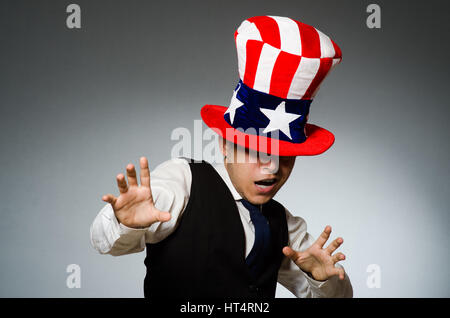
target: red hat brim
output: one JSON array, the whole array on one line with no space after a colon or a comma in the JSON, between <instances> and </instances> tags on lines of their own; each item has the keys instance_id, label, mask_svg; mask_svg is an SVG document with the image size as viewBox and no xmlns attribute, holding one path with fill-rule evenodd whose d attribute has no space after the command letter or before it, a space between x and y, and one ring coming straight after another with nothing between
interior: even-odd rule
<instances>
[{"instance_id":1,"label":"red hat brim","mask_svg":"<svg viewBox=\"0 0 450 318\"><path fill-rule=\"evenodd\" d=\"M201 110L201 116L205 124L221 136L230 141L244 147L257 151L261 151L269 154L281 156L309 156L318 155L326 151L333 145L335 138L333 134L329 131L316 125L306 123L305 127L307 139L302 143L293 143L281 140L276 140L278 147L271 148L271 141L274 139L263 136L257 136L259 142L249 142L250 135L236 129L227 123L224 118L224 114L228 107L216 105L204 105ZM227 132L232 131L232 134Z\"/></svg>"}]
</instances>

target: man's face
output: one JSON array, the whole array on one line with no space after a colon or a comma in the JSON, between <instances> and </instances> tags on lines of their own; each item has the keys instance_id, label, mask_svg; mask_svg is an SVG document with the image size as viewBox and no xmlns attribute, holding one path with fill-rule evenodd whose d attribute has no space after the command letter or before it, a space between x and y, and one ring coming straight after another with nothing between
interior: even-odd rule
<instances>
[{"instance_id":1,"label":"man's face","mask_svg":"<svg viewBox=\"0 0 450 318\"><path fill-rule=\"evenodd\" d=\"M226 157L224 160L227 171L234 186L240 195L248 201L256 205L266 203L274 196L287 180L294 166L296 156L269 156L266 154L260 154L256 152L234 144L222 141L222 152Z\"/></svg>"}]
</instances>

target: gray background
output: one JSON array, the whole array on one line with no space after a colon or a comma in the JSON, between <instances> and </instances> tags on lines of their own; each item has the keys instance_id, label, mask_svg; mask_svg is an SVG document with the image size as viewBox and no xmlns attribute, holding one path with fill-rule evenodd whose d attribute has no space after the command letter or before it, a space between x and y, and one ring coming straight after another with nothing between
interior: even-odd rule
<instances>
[{"instance_id":1,"label":"gray background","mask_svg":"<svg viewBox=\"0 0 450 318\"><path fill-rule=\"evenodd\" d=\"M448 51L448 6L442 1L374 1L382 8L382 29L368 29L365 24L368 1L182 1L75 1L82 9L82 30L71 30L66 27L66 7L71 1L4 1L0 2L1 69L0 74L0 190L1 209L0 248L0 297L143 297L142 282L145 274L144 253L118 257L98 255L89 242L89 226L102 206L101 196L109 192L116 193L115 177L130 162L137 164L140 155L148 156L151 168L168 159L175 142L169 139L172 130L179 127L193 128L201 107L209 103L227 106L238 79L236 54L233 33L243 20L252 16L269 14L290 17L315 26L336 41L343 51L343 60L326 79L312 105L310 121L327 128L335 134L336 142L330 150L319 156L298 158L290 179L276 197L294 214L302 216L308 223L309 232L316 237L327 223L333 226L333 237L344 236L342 251L348 256L344 264L353 284L355 297L449 297L449 168ZM73 263L81 266L81 289L66 288L66 266ZM378 264L381 269L381 288L369 289L366 284L368 264ZM278 288L277 297L293 297L286 289Z\"/></svg>"}]
</instances>

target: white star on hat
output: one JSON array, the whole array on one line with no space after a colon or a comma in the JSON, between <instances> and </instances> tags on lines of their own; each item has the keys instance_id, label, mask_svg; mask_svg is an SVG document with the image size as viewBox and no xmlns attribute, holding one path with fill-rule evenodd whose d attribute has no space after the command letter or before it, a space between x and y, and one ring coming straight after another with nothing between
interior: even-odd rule
<instances>
[{"instance_id":1,"label":"white star on hat","mask_svg":"<svg viewBox=\"0 0 450 318\"><path fill-rule=\"evenodd\" d=\"M280 130L291 139L292 139L290 131L289 123L302 116L297 114L287 113L285 110L285 100L279 104L275 110L260 108L261 111L270 121L262 133L272 132L270 131Z\"/></svg>"},{"instance_id":2,"label":"white star on hat","mask_svg":"<svg viewBox=\"0 0 450 318\"><path fill-rule=\"evenodd\" d=\"M230 102L230 106L228 108L225 112L225 114L228 113L230 114L230 121L232 125L234 120L236 109L244 105L237 97L237 93L241 87L240 85L239 88L237 90L233 91L233 95Z\"/></svg>"}]
</instances>

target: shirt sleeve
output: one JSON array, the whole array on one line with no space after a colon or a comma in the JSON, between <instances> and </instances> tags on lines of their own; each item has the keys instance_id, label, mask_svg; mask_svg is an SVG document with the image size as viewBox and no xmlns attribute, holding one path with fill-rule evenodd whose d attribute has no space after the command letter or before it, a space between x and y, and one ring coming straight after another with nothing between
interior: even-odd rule
<instances>
[{"instance_id":1,"label":"shirt sleeve","mask_svg":"<svg viewBox=\"0 0 450 318\"><path fill-rule=\"evenodd\" d=\"M278 282L288 289L298 298L349 298L353 296L353 290L347 273L345 273L345 279L341 281L338 276L334 276L325 281L318 281L313 279L308 273L304 272L288 257L284 257L278 275ZM314 242L313 238L307 231L307 225L303 218L292 215L286 208L286 214L289 237L289 246L296 251L303 251L310 247ZM335 265L344 268L339 263Z\"/></svg>"},{"instance_id":2,"label":"shirt sleeve","mask_svg":"<svg viewBox=\"0 0 450 318\"><path fill-rule=\"evenodd\" d=\"M120 223L115 216L112 206L108 203L102 208L92 223L90 230L90 238L91 244L100 254L110 254L114 256L140 252L144 250L146 243L156 243L164 239L174 231L183 212L189 200L192 177L189 164L185 158L173 158L162 163L150 172L150 184L155 206L158 210L170 212L172 217L168 222L157 222L146 228L138 229L128 227Z\"/></svg>"}]
</instances>

